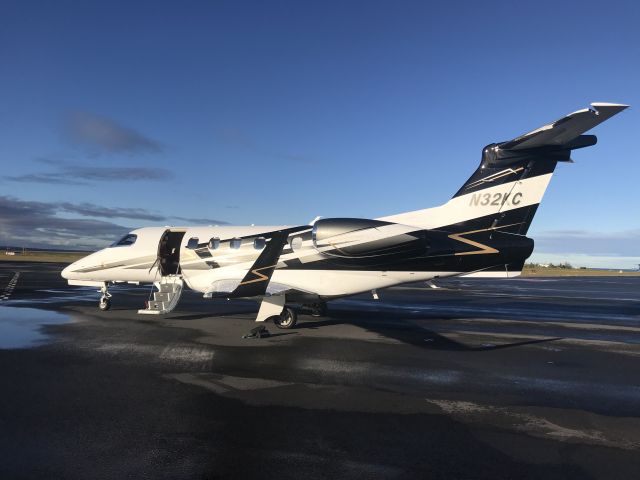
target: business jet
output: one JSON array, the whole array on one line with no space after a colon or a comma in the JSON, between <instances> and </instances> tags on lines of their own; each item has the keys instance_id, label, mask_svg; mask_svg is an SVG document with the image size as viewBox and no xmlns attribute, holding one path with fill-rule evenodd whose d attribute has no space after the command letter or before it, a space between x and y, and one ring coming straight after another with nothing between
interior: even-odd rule
<instances>
[{"instance_id":1,"label":"business jet","mask_svg":"<svg viewBox=\"0 0 640 480\"><path fill-rule=\"evenodd\" d=\"M175 309L185 285L207 298L250 298L260 302L256 322L272 321L280 328L293 328L297 320L296 305L311 309L314 315L323 315L328 300L369 292L377 299L377 290L405 283L455 276L490 277L513 277L520 274L525 261L533 251L534 243L526 234L558 162L571 162L570 154L574 150L595 145L597 137L583 133L625 109L627 105L592 102L591 108L583 109L512 140L491 144L483 148L480 165L449 201L442 205L374 219L350 218L316 218L310 225L278 226L242 226L151 227L134 230L110 246L77 261L64 269L61 274L71 285L100 286L99 309L108 310L110 306L109 286L117 283L154 284L156 290L140 314L165 314Z\"/></svg>"}]
</instances>

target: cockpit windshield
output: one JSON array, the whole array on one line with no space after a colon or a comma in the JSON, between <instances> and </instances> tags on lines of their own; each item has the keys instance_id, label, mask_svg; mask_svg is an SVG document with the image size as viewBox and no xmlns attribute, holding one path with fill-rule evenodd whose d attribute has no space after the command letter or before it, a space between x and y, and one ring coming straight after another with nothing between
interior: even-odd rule
<instances>
[{"instance_id":1,"label":"cockpit windshield","mask_svg":"<svg viewBox=\"0 0 640 480\"><path fill-rule=\"evenodd\" d=\"M133 245L136 241L137 239L137 235L133 234L127 234L119 240L111 245L111 247L125 246L129 246Z\"/></svg>"}]
</instances>

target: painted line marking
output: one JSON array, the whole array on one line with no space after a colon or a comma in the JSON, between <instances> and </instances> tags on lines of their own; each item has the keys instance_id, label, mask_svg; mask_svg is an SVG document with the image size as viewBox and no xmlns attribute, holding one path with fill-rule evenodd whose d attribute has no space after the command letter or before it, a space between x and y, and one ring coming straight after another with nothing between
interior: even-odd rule
<instances>
[{"instance_id":1,"label":"painted line marking","mask_svg":"<svg viewBox=\"0 0 640 480\"><path fill-rule=\"evenodd\" d=\"M20 272L16 272L10 281L5 288L3 292L0 296L0 302L8 300L17 284L20 274Z\"/></svg>"}]
</instances>

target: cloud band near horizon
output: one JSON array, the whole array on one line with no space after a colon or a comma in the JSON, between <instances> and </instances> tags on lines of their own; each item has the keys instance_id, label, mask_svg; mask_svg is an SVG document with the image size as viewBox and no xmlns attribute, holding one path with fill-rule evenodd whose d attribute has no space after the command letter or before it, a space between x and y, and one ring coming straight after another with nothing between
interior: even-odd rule
<instances>
[{"instance_id":1,"label":"cloud band near horizon","mask_svg":"<svg viewBox=\"0 0 640 480\"><path fill-rule=\"evenodd\" d=\"M197 219L168 216L138 208L106 207L88 203L73 203L69 202L51 203L25 200L0 195L0 246L13 246L91 249L102 248L133 228L111 220L119 219L161 222L167 222L172 220L191 221L195 223L224 225L229 223L221 220L201 218ZM72 218L59 216L66 213L86 218Z\"/></svg>"}]
</instances>

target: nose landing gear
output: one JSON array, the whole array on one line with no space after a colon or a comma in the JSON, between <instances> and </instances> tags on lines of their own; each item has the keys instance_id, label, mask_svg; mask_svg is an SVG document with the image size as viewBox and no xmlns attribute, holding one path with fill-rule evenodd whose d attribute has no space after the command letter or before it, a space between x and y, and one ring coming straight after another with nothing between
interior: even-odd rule
<instances>
[{"instance_id":1,"label":"nose landing gear","mask_svg":"<svg viewBox=\"0 0 640 480\"><path fill-rule=\"evenodd\" d=\"M98 308L102 311L110 310L111 305L111 301L110 299L112 295L108 292L108 282L105 282L99 291L101 293L101 297L98 304Z\"/></svg>"}]
</instances>

